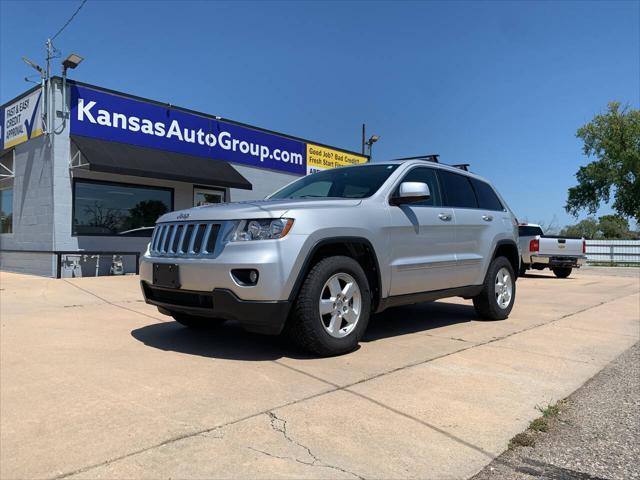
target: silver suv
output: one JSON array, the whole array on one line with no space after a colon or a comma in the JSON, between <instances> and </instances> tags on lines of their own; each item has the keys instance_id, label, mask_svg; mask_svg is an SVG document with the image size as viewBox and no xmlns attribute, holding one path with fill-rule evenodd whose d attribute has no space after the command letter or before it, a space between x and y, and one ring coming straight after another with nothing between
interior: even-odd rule
<instances>
[{"instance_id":1,"label":"silver suv","mask_svg":"<svg viewBox=\"0 0 640 480\"><path fill-rule=\"evenodd\" d=\"M519 262L517 221L499 194L483 179L460 169L424 160L378 163L329 170L300 178L261 201L208 205L165 214L158 220L151 242L141 261L141 283L145 300L187 327L199 327L236 319L248 331L272 334L286 333L298 346L320 355L335 355L355 349L364 334L371 314L391 307L457 296L472 300L478 316L485 319L505 319L514 303Z\"/></svg>"}]
</instances>

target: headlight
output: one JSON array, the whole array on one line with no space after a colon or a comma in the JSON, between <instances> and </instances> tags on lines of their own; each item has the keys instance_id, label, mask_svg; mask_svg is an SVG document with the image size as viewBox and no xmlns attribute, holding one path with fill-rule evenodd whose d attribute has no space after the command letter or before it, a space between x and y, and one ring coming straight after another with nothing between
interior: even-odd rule
<instances>
[{"instance_id":1,"label":"headlight","mask_svg":"<svg viewBox=\"0 0 640 480\"><path fill-rule=\"evenodd\" d=\"M245 241L256 240L277 239L282 238L287 235L293 224L293 219L256 219L254 220L241 220L230 236L230 241Z\"/></svg>"}]
</instances>

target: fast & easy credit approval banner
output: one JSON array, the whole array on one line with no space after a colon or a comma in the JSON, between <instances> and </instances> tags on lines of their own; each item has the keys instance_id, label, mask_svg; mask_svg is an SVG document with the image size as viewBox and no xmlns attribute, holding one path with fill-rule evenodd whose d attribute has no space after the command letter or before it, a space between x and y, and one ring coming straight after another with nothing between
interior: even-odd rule
<instances>
[{"instance_id":1,"label":"fast & easy credit approval banner","mask_svg":"<svg viewBox=\"0 0 640 480\"><path fill-rule=\"evenodd\" d=\"M1 131L1 135L3 143L2 148L4 149L9 148L41 135L43 134L42 119L42 91L39 89L6 106L0 116L2 126Z\"/></svg>"}]
</instances>

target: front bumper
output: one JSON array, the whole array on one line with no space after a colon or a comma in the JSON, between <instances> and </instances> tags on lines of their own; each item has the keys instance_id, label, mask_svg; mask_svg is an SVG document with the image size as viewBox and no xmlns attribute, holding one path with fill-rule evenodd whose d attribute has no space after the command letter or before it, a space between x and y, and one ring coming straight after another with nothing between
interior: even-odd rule
<instances>
[{"instance_id":1,"label":"front bumper","mask_svg":"<svg viewBox=\"0 0 640 480\"><path fill-rule=\"evenodd\" d=\"M282 331L290 309L290 301L249 301L240 299L231 291L227 289L217 288L210 291L197 291L167 288L155 286L143 280L141 286L146 303L157 306L160 312L169 315L173 313L184 313L203 317L218 318L238 321L246 330L258 333L277 335Z\"/></svg>"},{"instance_id":2,"label":"front bumper","mask_svg":"<svg viewBox=\"0 0 640 480\"><path fill-rule=\"evenodd\" d=\"M530 257L530 264L543 264L549 267L565 267L578 268L586 263L587 258L585 255L577 256L546 255L532 254Z\"/></svg>"},{"instance_id":3,"label":"front bumper","mask_svg":"<svg viewBox=\"0 0 640 480\"><path fill-rule=\"evenodd\" d=\"M216 289L225 289L234 293L239 299L254 301L270 301L289 300L290 295L305 252L307 236L291 234L282 239L247 242L227 243L221 246L215 255L201 255L179 256L145 254L140 261L140 279L153 285L153 264L178 264L180 288L185 290L210 292ZM252 286L239 284L230 273L235 269L254 269L258 271L259 277L257 284Z\"/></svg>"},{"instance_id":4,"label":"front bumper","mask_svg":"<svg viewBox=\"0 0 640 480\"><path fill-rule=\"evenodd\" d=\"M239 321L247 330L270 334L280 333L289 314L291 293L299 272L308 237L289 233L284 239L220 244L214 255L191 255L187 256L151 255L148 251L140 260L140 276L142 289L146 303L157 306L162 313L169 314L176 312L207 317L221 318ZM154 264L173 264L178 266L178 288L170 288L154 285L153 272ZM240 285L231 272L236 269L254 269L258 271L258 280L256 285Z\"/></svg>"}]
</instances>

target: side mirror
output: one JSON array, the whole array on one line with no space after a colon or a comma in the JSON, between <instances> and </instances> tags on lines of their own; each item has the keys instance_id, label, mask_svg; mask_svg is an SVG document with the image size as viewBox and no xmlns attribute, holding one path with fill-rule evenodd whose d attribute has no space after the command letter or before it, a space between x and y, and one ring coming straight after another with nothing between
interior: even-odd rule
<instances>
[{"instance_id":1,"label":"side mirror","mask_svg":"<svg viewBox=\"0 0 640 480\"><path fill-rule=\"evenodd\" d=\"M429 187L426 183L420 182L404 182L400 184L397 195L392 198L392 204L398 205L412 203L427 200L430 198L430 192Z\"/></svg>"}]
</instances>

